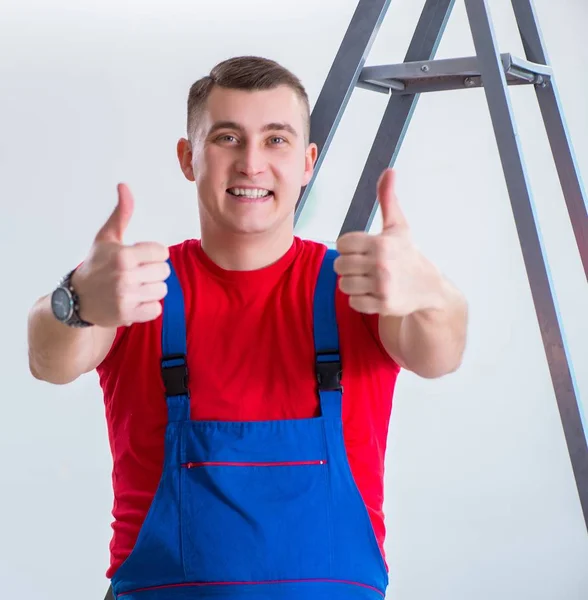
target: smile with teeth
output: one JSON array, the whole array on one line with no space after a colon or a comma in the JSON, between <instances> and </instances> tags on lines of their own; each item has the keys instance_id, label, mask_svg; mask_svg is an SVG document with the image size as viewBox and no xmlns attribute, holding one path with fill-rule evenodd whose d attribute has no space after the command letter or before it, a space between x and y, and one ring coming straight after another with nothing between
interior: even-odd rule
<instances>
[{"instance_id":1,"label":"smile with teeth","mask_svg":"<svg viewBox=\"0 0 588 600\"><path fill-rule=\"evenodd\" d=\"M264 198L272 194L272 192L266 189L260 188L253 189L247 188L230 188L227 190L232 196L251 198L256 199L260 198Z\"/></svg>"}]
</instances>

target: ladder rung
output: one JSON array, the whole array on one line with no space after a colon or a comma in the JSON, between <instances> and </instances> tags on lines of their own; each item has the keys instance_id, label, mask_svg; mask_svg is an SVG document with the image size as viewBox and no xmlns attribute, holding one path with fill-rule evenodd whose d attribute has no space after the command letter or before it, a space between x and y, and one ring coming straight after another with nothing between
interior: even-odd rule
<instances>
[{"instance_id":1,"label":"ladder rung","mask_svg":"<svg viewBox=\"0 0 588 600\"><path fill-rule=\"evenodd\" d=\"M403 95L437 91L482 87L482 81L477 56L457 58L364 67L357 83L357 87L379 92ZM501 57L508 85L542 84L552 77L552 70L550 66L533 63L505 52Z\"/></svg>"}]
</instances>

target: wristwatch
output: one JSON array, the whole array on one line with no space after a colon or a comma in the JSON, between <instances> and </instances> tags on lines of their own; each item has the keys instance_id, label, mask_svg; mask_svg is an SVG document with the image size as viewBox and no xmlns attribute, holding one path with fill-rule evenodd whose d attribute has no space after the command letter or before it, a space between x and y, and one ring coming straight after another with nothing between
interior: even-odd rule
<instances>
[{"instance_id":1,"label":"wristwatch","mask_svg":"<svg viewBox=\"0 0 588 600\"><path fill-rule=\"evenodd\" d=\"M58 286L53 292L51 298L51 305L52 311L56 319L68 326L80 328L93 326L93 324L83 320L79 315L79 298L71 284L71 278L76 269L74 269L65 275L61 280Z\"/></svg>"}]
</instances>

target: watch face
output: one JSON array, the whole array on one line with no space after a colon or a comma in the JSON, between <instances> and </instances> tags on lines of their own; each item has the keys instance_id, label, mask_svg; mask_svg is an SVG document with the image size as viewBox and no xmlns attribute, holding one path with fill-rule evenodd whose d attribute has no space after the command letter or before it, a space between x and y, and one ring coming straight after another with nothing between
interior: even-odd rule
<instances>
[{"instance_id":1,"label":"watch face","mask_svg":"<svg viewBox=\"0 0 588 600\"><path fill-rule=\"evenodd\" d=\"M53 293L51 303L53 311L57 319L61 321L66 321L71 315L73 309L71 297L66 290L62 288L58 288Z\"/></svg>"}]
</instances>

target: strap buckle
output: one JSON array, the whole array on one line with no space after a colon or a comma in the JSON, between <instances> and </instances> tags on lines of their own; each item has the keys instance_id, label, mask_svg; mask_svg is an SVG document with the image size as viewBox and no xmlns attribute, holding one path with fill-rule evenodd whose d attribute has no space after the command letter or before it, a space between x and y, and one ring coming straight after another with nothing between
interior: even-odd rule
<instances>
[{"instance_id":1,"label":"strap buckle","mask_svg":"<svg viewBox=\"0 0 588 600\"><path fill-rule=\"evenodd\" d=\"M338 351L317 352L316 367L316 374L318 383L319 391L342 391L342 366ZM322 361L320 357L325 357ZM329 361L329 358L334 359Z\"/></svg>"},{"instance_id":2,"label":"strap buckle","mask_svg":"<svg viewBox=\"0 0 588 600\"><path fill-rule=\"evenodd\" d=\"M163 381L166 392L166 396L189 395L188 382L188 370L186 358L185 354L174 354L165 356L161 360L161 369Z\"/></svg>"}]
</instances>

